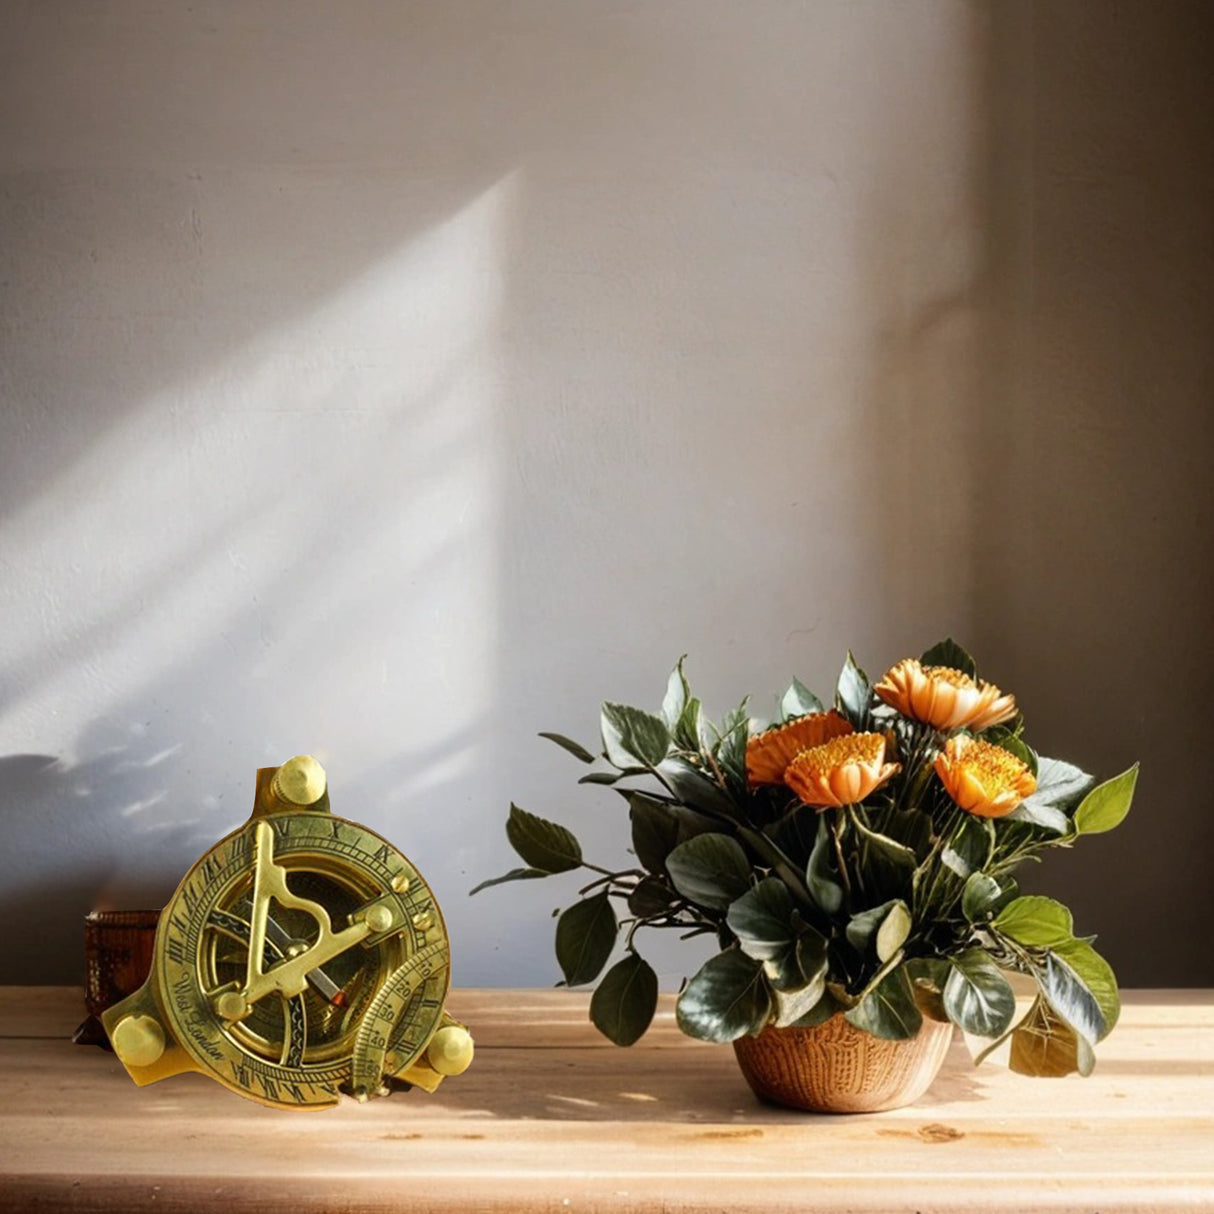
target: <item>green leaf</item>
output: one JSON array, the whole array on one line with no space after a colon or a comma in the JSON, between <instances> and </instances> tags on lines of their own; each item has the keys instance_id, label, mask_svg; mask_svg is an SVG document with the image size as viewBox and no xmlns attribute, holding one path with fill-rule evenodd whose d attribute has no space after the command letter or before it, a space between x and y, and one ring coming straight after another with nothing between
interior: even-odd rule
<instances>
[{"instance_id":1,"label":"green leaf","mask_svg":"<svg viewBox=\"0 0 1214 1214\"><path fill-rule=\"evenodd\" d=\"M961 821L951 840L941 852L941 863L957 877L964 881L975 871L983 869L989 860L994 840L993 827L990 820L967 814Z\"/></svg>"},{"instance_id":2,"label":"green leaf","mask_svg":"<svg viewBox=\"0 0 1214 1214\"><path fill-rule=\"evenodd\" d=\"M638 954L631 953L607 971L591 998L590 1018L599 1031L616 1045L629 1046L639 1039L649 1027L656 1009L658 997L658 981L655 972Z\"/></svg>"},{"instance_id":3,"label":"green leaf","mask_svg":"<svg viewBox=\"0 0 1214 1214\"><path fill-rule=\"evenodd\" d=\"M534 868L515 868L500 876L482 881L469 892L469 896L474 895L484 889L507 882L539 878L551 875L549 872Z\"/></svg>"},{"instance_id":4,"label":"green leaf","mask_svg":"<svg viewBox=\"0 0 1214 1214\"><path fill-rule=\"evenodd\" d=\"M1037 788L1022 804L1018 809L1044 807L1051 808L1065 812L1072 808L1094 783L1093 778L1077 767L1062 760L1038 757Z\"/></svg>"},{"instance_id":5,"label":"green leaf","mask_svg":"<svg viewBox=\"0 0 1214 1214\"><path fill-rule=\"evenodd\" d=\"M1093 789L1084 798L1075 812L1074 821L1077 832L1082 835L1103 833L1116 827L1123 821L1129 810L1135 790L1139 766L1137 762L1128 770Z\"/></svg>"},{"instance_id":6,"label":"green leaf","mask_svg":"<svg viewBox=\"0 0 1214 1214\"><path fill-rule=\"evenodd\" d=\"M705 730L701 701L695 697L689 697L674 729L675 740L683 749L694 752L703 750L705 746Z\"/></svg>"},{"instance_id":7,"label":"green leaf","mask_svg":"<svg viewBox=\"0 0 1214 1214\"><path fill-rule=\"evenodd\" d=\"M557 920L555 946L557 959L567 983L572 986L592 981L600 973L614 946L617 933L617 920L607 892L603 892L579 901L564 911Z\"/></svg>"},{"instance_id":8,"label":"green leaf","mask_svg":"<svg viewBox=\"0 0 1214 1214\"><path fill-rule=\"evenodd\" d=\"M846 715L857 730L865 730L871 697L871 689L868 677L864 671L857 666L850 650L838 680L836 692L836 705Z\"/></svg>"},{"instance_id":9,"label":"green leaf","mask_svg":"<svg viewBox=\"0 0 1214 1214\"><path fill-rule=\"evenodd\" d=\"M958 670L972 678L977 678L977 669L973 658L962 646L950 637L932 646L922 654L920 661L923 666L941 666Z\"/></svg>"},{"instance_id":10,"label":"green leaf","mask_svg":"<svg viewBox=\"0 0 1214 1214\"><path fill-rule=\"evenodd\" d=\"M1042 993L1053 1011L1083 1040L1093 1046L1107 1034L1108 1027L1098 1002L1077 971L1053 949L1046 952L1044 967L1035 968L1035 975Z\"/></svg>"},{"instance_id":11,"label":"green leaf","mask_svg":"<svg viewBox=\"0 0 1214 1214\"><path fill-rule=\"evenodd\" d=\"M531 867L550 874L572 870L580 866L583 860L581 848L575 836L564 827L535 815L512 804L506 826L507 839L518 855Z\"/></svg>"},{"instance_id":12,"label":"green leaf","mask_svg":"<svg viewBox=\"0 0 1214 1214\"><path fill-rule=\"evenodd\" d=\"M1061 809L1049 805L1024 800L1013 810L1004 816L1003 820L1027 823L1047 829L1057 834L1068 834L1071 829L1071 821Z\"/></svg>"},{"instance_id":13,"label":"green leaf","mask_svg":"<svg viewBox=\"0 0 1214 1214\"><path fill-rule=\"evenodd\" d=\"M845 1018L855 1027L885 1040L903 1040L915 1037L922 1025L922 1015L916 1003L905 966L899 966L889 974L853 1008L845 1012Z\"/></svg>"},{"instance_id":14,"label":"green leaf","mask_svg":"<svg viewBox=\"0 0 1214 1214\"><path fill-rule=\"evenodd\" d=\"M677 891L696 905L711 909L724 910L748 889L751 867L743 849L733 837L718 833L706 833L694 837L678 845L667 857L666 868Z\"/></svg>"},{"instance_id":15,"label":"green leaf","mask_svg":"<svg viewBox=\"0 0 1214 1214\"><path fill-rule=\"evenodd\" d=\"M876 955L879 961L883 963L888 961L895 955L905 942L910 933L912 923L910 913L904 901L896 900L878 929L875 940Z\"/></svg>"},{"instance_id":16,"label":"green leaf","mask_svg":"<svg viewBox=\"0 0 1214 1214\"><path fill-rule=\"evenodd\" d=\"M881 823L881 830L883 837L891 839L910 850L917 861L927 857L931 850L933 839L933 824L929 815L918 809L904 809L886 815Z\"/></svg>"},{"instance_id":17,"label":"green leaf","mask_svg":"<svg viewBox=\"0 0 1214 1214\"><path fill-rule=\"evenodd\" d=\"M656 769L659 776L679 799L688 806L711 816L732 818L736 816L736 809L733 802L716 781L683 759L671 756L663 761Z\"/></svg>"},{"instance_id":18,"label":"green leaf","mask_svg":"<svg viewBox=\"0 0 1214 1214\"><path fill-rule=\"evenodd\" d=\"M683 665L687 655L682 655L669 676L661 711L662 717L669 732L674 733L690 695L690 690L683 672Z\"/></svg>"},{"instance_id":19,"label":"green leaf","mask_svg":"<svg viewBox=\"0 0 1214 1214\"><path fill-rule=\"evenodd\" d=\"M853 823L860 838L856 858L862 885L871 897L877 897L887 900L909 896L912 888L912 877L918 859L912 849L888 836L865 827L857 816Z\"/></svg>"},{"instance_id":20,"label":"green leaf","mask_svg":"<svg viewBox=\"0 0 1214 1214\"><path fill-rule=\"evenodd\" d=\"M628 895L627 904L630 912L642 919L663 914L679 901L677 895L660 879L654 876L645 876Z\"/></svg>"},{"instance_id":21,"label":"green leaf","mask_svg":"<svg viewBox=\"0 0 1214 1214\"><path fill-rule=\"evenodd\" d=\"M818 816L810 810L798 805L784 814L781 818L765 827L763 832L789 860L800 874L804 872L814 845L818 823Z\"/></svg>"},{"instance_id":22,"label":"green leaf","mask_svg":"<svg viewBox=\"0 0 1214 1214\"><path fill-rule=\"evenodd\" d=\"M1011 1036L1010 1070L1030 1077L1060 1077L1077 1072L1086 1077L1094 1067L1094 1054L1090 1045L1079 1037L1038 997L1023 1021L1017 1025Z\"/></svg>"},{"instance_id":23,"label":"green leaf","mask_svg":"<svg viewBox=\"0 0 1214 1214\"><path fill-rule=\"evenodd\" d=\"M989 955L982 948L972 948L952 958L952 967L943 990L943 1003L949 1019L969 1034L994 1039L1006 1032L1015 1015L1015 998L1011 986Z\"/></svg>"},{"instance_id":24,"label":"green leaf","mask_svg":"<svg viewBox=\"0 0 1214 1214\"><path fill-rule=\"evenodd\" d=\"M714 956L690 979L677 1000L676 1019L681 1031L694 1038L719 1043L731 1042L747 1034L757 1034L767 1024L771 1011L771 997L763 976L762 964L735 948Z\"/></svg>"},{"instance_id":25,"label":"green leaf","mask_svg":"<svg viewBox=\"0 0 1214 1214\"><path fill-rule=\"evenodd\" d=\"M585 763L591 763L595 761L596 756L578 743L558 733L550 732L540 732L538 736L550 740L580 760Z\"/></svg>"},{"instance_id":26,"label":"green leaf","mask_svg":"<svg viewBox=\"0 0 1214 1214\"><path fill-rule=\"evenodd\" d=\"M667 808L678 823L680 843L702 834L717 832L720 824L717 820L703 814L696 810L684 805L672 805Z\"/></svg>"},{"instance_id":27,"label":"green leaf","mask_svg":"<svg viewBox=\"0 0 1214 1214\"><path fill-rule=\"evenodd\" d=\"M725 719L716 752L718 764L738 788L746 789L746 751L749 734L749 720L744 705Z\"/></svg>"},{"instance_id":28,"label":"green leaf","mask_svg":"<svg viewBox=\"0 0 1214 1214\"><path fill-rule=\"evenodd\" d=\"M994 928L1021 944L1032 947L1052 947L1069 942L1073 935L1073 918L1068 908L1053 899L1038 895L1025 895L1017 898L1007 904L992 921Z\"/></svg>"},{"instance_id":29,"label":"green leaf","mask_svg":"<svg viewBox=\"0 0 1214 1214\"><path fill-rule=\"evenodd\" d=\"M781 710L785 721L806 715L823 711L824 704L795 677L781 699Z\"/></svg>"},{"instance_id":30,"label":"green leaf","mask_svg":"<svg viewBox=\"0 0 1214 1214\"><path fill-rule=\"evenodd\" d=\"M667 857L678 842L679 834L678 820L665 805L637 792L630 792L628 797L633 850L643 867L654 874L664 872Z\"/></svg>"},{"instance_id":31,"label":"green leaf","mask_svg":"<svg viewBox=\"0 0 1214 1214\"><path fill-rule=\"evenodd\" d=\"M783 1028L797 1022L812 1012L825 995L825 970L824 968L801 986L787 990L776 989L773 993L774 1009L774 1021L777 1027Z\"/></svg>"},{"instance_id":32,"label":"green leaf","mask_svg":"<svg viewBox=\"0 0 1214 1214\"><path fill-rule=\"evenodd\" d=\"M787 886L778 877L767 877L738 897L729 907L726 919L727 925L737 938L742 949L748 956L758 960L767 960L779 957L794 943L795 933L792 924L793 902Z\"/></svg>"},{"instance_id":33,"label":"green leaf","mask_svg":"<svg viewBox=\"0 0 1214 1214\"><path fill-rule=\"evenodd\" d=\"M1091 993L1099 1008L1105 1024L1101 1039L1109 1033L1119 1020L1120 1012L1120 1002L1117 982L1111 966L1087 941L1073 940L1057 946L1053 950L1075 973Z\"/></svg>"},{"instance_id":34,"label":"green leaf","mask_svg":"<svg viewBox=\"0 0 1214 1214\"><path fill-rule=\"evenodd\" d=\"M812 1028L824 1023L843 1009L827 989L813 1007L790 1025L781 1027Z\"/></svg>"},{"instance_id":35,"label":"green leaf","mask_svg":"<svg viewBox=\"0 0 1214 1214\"><path fill-rule=\"evenodd\" d=\"M853 915L846 928L846 935L850 944L861 954L867 954L870 945L874 945L877 958L882 962L888 961L907 939L911 925L911 916L905 903L896 899Z\"/></svg>"},{"instance_id":36,"label":"green leaf","mask_svg":"<svg viewBox=\"0 0 1214 1214\"><path fill-rule=\"evenodd\" d=\"M825 979L827 969L828 945L825 937L808 925L798 924L798 930L802 933L783 950L764 961L764 971L774 992L792 992L819 978Z\"/></svg>"},{"instance_id":37,"label":"green leaf","mask_svg":"<svg viewBox=\"0 0 1214 1214\"><path fill-rule=\"evenodd\" d=\"M834 866L833 848L825 813L818 816L817 837L811 852L807 868L806 879L809 892L816 903L826 915L834 915L842 907L844 891Z\"/></svg>"},{"instance_id":38,"label":"green leaf","mask_svg":"<svg viewBox=\"0 0 1214 1214\"><path fill-rule=\"evenodd\" d=\"M629 706L607 702L602 705L600 722L605 752L609 761L618 767L627 768L639 764L645 768L656 767L666 756L670 742L669 731L661 718Z\"/></svg>"},{"instance_id":39,"label":"green leaf","mask_svg":"<svg viewBox=\"0 0 1214 1214\"><path fill-rule=\"evenodd\" d=\"M589 773L578 780L578 784L584 784L613 786L623 777L624 773L599 771Z\"/></svg>"},{"instance_id":40,"label":"green leaf","mask_svg":"<svg viewBox=\"0 0 1214 1214\"><path fill-rule=\"evenodd\" d=\"M1003 878L1002 882L984 872L974 872L967 878L962 895L962 912L967 921L972 923L980 921L999 911L1015 897L1018 889L1016 882L1010 877Z\"/></svg>"},{"instance_id":41,"label":"green leaf","mask_svg":"<svg viewBox=\"0 0 1214 1214\"><path fill-rule=\"evenodd\" d=\"M805 979L812 979L820 975L824 978L828 967L828 940L815 929L806 925L801 928L795 947L798 966Z\"/></svg>"},{"instance_id":42,"label":"green leaf","mask_svg":"<svg viewBox=\"0 0 1214 1214\"><path fill-rule=\"evenodd\" d=\"M867 844L870 855L875 851L885 862L904 870L913 870L916 864L916 855L913 849L887 835L860 826L859 832Z\"/></svg>"}]
</instances>

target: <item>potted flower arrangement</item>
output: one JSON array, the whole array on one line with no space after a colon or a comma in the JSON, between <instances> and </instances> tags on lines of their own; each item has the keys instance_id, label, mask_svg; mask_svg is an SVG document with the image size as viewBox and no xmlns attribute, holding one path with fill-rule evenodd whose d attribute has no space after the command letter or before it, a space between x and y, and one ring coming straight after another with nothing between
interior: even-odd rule
<instances>
[{"instance_id":1,"label":"potted flower arrangement","mask_svg":"<svg viewBox=\"0 0 1214 1214\"><path fill-rule=\"evenodd\" d=\"M891 669L874 685L848 654L830 708L794 679L772 724L752 719L746 701L714 726L676 664L658 714L615 703L602 704L600 754L556 733L542 734L591 768L579 782L612 788L627 806L635 866L619 870L589 863L569 829L511 805L506 836L525 864L476 888L586 869L592 877L556 922L555 952L568 986L598 982L590 1003L591 1020L612 1042L629 1046L646 1031L657 1004L657 978L637 947L642 930L677 930L686 936L711 935L720 949L684 985L677 999L677 1024L690 1037L734 1045L743 1073L760 1096L803 1107L845 1112L893 1107L917 1099L938 1071L955 1025L979 1043L978 1062L1010 1037L1010 1067L1026 1075L1089 1074L1096 1044L1114 1027L1120 1010L1115 977L1088 937L1076 936L1068 908L1047 896L1020 896L1013 872L1041 852L1117 826L1129 810L1138 766L1102 784L1068 762L1039 756L1025 739L1015 699L980 677L963 647L948 639ZM1019 1015L1008 972L1030 976L1037 992L1026 1013ZM622 932L625 955L602 974Z\"/></svg>"}]
</instances>

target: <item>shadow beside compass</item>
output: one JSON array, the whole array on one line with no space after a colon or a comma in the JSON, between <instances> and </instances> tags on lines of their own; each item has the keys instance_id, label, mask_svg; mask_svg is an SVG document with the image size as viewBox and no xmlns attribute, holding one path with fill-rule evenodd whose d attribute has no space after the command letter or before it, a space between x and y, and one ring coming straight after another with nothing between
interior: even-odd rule
<instances>
[{"instance_id":1,"label":"shadow beside compass","mask_svg":"<svg viewBox=\"0 0 1214 1214\"><path fill-rule=\"evenodd\" d=\"M247 819L252 806L255 768L288 757L282 744L266 743L233 761L233 734L256 734L252 711L246 708L242 727L236 704L212 718L237 728L194 738L188 747L175 740L167 715L139 714L133 704L114 719L94 721L80 741L89 757L74 761L55 754L11 753L0 758L0 910L10 928L0 936L0 983L22 985L59 985L84 981L84 918L92 910L158 909L168 901L183 875L205 850ZM461 874L450 872L461 831L458 817L438 810L453 799L453 779L433 779L418 788L415 769L426 771L469 749L466 731L455 731L449 739L352 773L337 756L333 810L407 846L406 853L430 881L442 904L454 900ZM194 671L191 666L176 679L164 681L150 703L166 703L182 695ZM283 736L310 731L281 727Z\"/></svg>"},{"instance_id":2,"label":"shadow beside compass","mask_svg":"<svg viewBox=\"0 0 1214 1214\"><path fill-rule=\"evenodd\" d=\"M164 800L164 785L155 772L159 764L124 747L114 747L88 761L73 765L51 754L11 754L0 758L0 820L6 845L0 852L0 914L9 928L0 939L0 972L7 983L36 985L83 981L84 971L84 916L93 909L159 908L176 884L150 867L144 880L125 881L118 895L112 881L122 865L118 850L111 841L113 817L133 817Z\"/></svg>"}]
</instances>

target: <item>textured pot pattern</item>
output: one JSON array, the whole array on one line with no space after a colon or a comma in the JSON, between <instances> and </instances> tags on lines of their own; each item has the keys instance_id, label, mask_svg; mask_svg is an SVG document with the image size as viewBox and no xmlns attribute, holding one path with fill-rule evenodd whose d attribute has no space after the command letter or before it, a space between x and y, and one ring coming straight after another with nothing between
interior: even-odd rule
<instances>
[{"instance_id":1,"label":"textured pot pattern","mask_svg":"<svg viewBox=\"0 0 1214 1214\"><path fill-rule=\"evenodd\" d=\"M836 1015L822 1025L809 1029L767 1027L758 1037L743 1037L733 1043L738 1062L749 1085L760 1098L792 1107L831 1113L878 1112L912 1103L927 1090L941 1068L953 1036L952 1025L925 1018L919 1035L907 1041L884 1041L854 1028L842 1015Z\"/></svg>"}]
</instances>

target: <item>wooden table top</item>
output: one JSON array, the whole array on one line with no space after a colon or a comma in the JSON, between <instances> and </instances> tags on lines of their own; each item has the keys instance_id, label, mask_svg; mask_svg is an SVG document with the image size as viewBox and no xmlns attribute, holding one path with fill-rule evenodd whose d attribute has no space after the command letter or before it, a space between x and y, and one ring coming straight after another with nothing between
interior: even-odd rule
<instances>
[{"instance_id":1,"label":"wooden table top","mask_svg":"<svg viewBox=\"0 0 1214 1214\"><path fill-rule=\"evenodd\" d=\"M883 1114L837 1117L808 1115L758 1104L744 1083L729 1049L688 1041L673 1026L672 998L664 995L656 1024L639 1046L624 1051L607 1044L586 1021L587 996L563 991L464 990L453 993L449 1006L474 1032L478 1053L472 1068L428 1096L417 1090L309 1115L259 1107L194 1074L136 1089L112 1054L66 1040L84 1012L80 992L72 988L0 988L0 1053L7 1099L0 1108L0 1209L142 1210L307 1211L617 1211L966 1211L1214 1211L1214 991L1129 992L1121 1025L1099 1049L1096 1073L1088 1079L1029 1080L990 1064L976 1070L958 1039L935 1086L913 1107Z\"/></svg>"}]
</instances>

